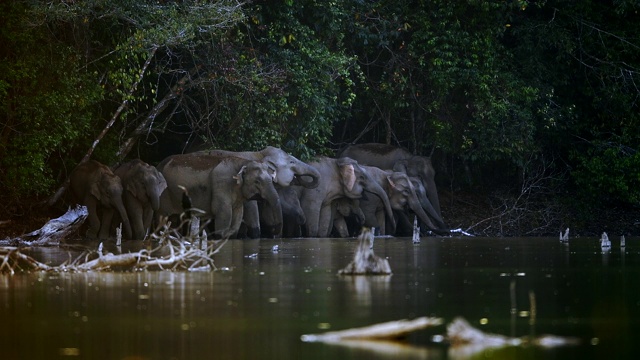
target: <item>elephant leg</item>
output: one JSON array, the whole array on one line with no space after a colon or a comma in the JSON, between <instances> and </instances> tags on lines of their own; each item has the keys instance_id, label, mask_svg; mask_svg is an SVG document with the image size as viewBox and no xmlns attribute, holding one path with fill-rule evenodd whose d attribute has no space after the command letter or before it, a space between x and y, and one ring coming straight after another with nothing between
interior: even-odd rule
<instances>
[{"instance_id":1,"label":"elephant leg","mask_svg":"<svg viewBox=\"0 0 640 360\"><path fill-rule=\"evenodd\" d=\"M127 213L133 233L134 239L143 239L145 234L144 215L145 217L143 206L137 199L133 198L125 197L125 205ZM118 224L115 225L118 226Z\"/></svg>"},{"instance_id":2,"label":"elephant leg","mask_svg":"<svg viewBox=\"0 0 640 360\"><path fill-rule=\"evenodd\" d=\"M238 206L236 209L235 207L231 217L230 233L229 234L230 237L233 234L237 233L242 223L244 215L243 214L244 210L244 206ZM258 238L259 236L259 230L258 232Z\"/></svg>"},{"instance_id":3,"label":"elephant leg","mask_svg":"<svg viewBox=\"0 0 640 360\"><path fill-rule=\"evenodd\" d=\"M243 204L239 204L239 206L234 206L226 199L219 199L212 202L212 209L214 213L215 220L214 221L215 227L214 238L227 239L236 234L238 231L242 222L243 212ZM234 217L239 213L239 219L235 220ZM237 224L234 223L237 221Z\"/></svg>"},{"instance_id":4,"label":"elephant leg","mask_svg":"<svg viewBox=\"0 0 640 360\"><path fill-rule=\"evenodd\" d=\"M114 211L112 208L104 208L103 211L102 221L100 225L99 236L100 239L105 239L109 238L109 234L113 217Z\"/></svg>"},{"instance_id":5,"label":"elephant leg","mask_svg":"<svg viewBox=\"0 0 640 360\"><path fill-rule=\"evenodd\" d=\"M96 204L92 202L87 203L89 225L89 229L87 230L86 237L89 238L97 238L99 233L101 223L100 222Z\"/></svg>"},{"instance_id":6,"label":"elephant leg","mask_svg":"<svg viewBox=\"0 0 640 360\"><path fill-rule=\"evenodd\" d=\"M150 206L145 206L143 209L143 220L142 239L147 235L147 231L148 232L154 231L151 228L153 220L154 214L153 208Z\"/></svg>"},{"instance_id":7,"label":"elephant leg","mask_svg":"<svg viewBox=\"0 0 640 360\"><path fill-rule=\"evenodd\" d=\"M249 238L253 239L260 238L261 233L259 217L259 213L257 201L253 200L251 201L246 201L243 206L244 215L243 216L244 221L247 227L247 234Z\"/></svg>"},{"instance_id":8,"label":"elephant leg","mask_svg":"<svg viewBox=\"0 0 640 360\"><path fill-rule=\"evenodd\" d=\"M342 216L338 215L334 220L333 224L334 228L338 235L340 237L344 238L349 237L349 233L345 218Z\"/></svg>"},{"instance_id":9,"label":"elephant leg","mask_svg":"<svg viewBox=\"0 0 640 360\"><path fill-rule=\"evenodd\" d=\"M331 206L322 206L320 210L318 226L317 231L317 237L327 237L330 235L331 227L333 224L333 212Z\"/></svg>"},{"instance_id":10,"label":"elephant leg","mask_svg":"<svg viewBox=\"0 0 640 360\"><path fill-rule=\"evenodd\" d=\"M379 234L382 235L388 235L386 232L386 228L385 213L383 209L380 209L380 210L376 212L376 221L379 227Z\"/></svg>"}]
</instances>

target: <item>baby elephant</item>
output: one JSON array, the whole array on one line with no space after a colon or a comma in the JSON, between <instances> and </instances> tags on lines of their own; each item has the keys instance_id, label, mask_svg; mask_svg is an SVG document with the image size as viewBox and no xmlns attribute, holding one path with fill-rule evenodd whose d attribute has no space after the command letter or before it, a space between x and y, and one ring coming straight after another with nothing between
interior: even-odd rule
<instances>
[{"instance_id":1,"label":"baby elephant","mask_svg":"<svg viewBox=\"0 0 640 360\"><path fill-rule=\"evenodd\" d=\"M121 179L124 191L122 196L135 239L144 239L151 226L154 212L158 212L161 194L167 186L164 176L153 166L146 163L138 159L134 159L121 165L114 170L114 173Z\"/></svg>"},{"instance_id":2,"label":"baby elephant","mask_svg":"<svg viewBox=\"0 0 640 360\"><path fill-rule=\"evenodd\" d=\"M70 177L70 190L77 203L87 206L88 211L89 227L87 233L87 237L92 238L108 238L112 220L115 210L119 214L122 220L125 237L130 238L132 234L131 228L123 202L122 198L123 188L120 178L113 173L110 168L103 164L93 160L90 160L77 166L72 173Z\"/></svg>"}]
</instances>

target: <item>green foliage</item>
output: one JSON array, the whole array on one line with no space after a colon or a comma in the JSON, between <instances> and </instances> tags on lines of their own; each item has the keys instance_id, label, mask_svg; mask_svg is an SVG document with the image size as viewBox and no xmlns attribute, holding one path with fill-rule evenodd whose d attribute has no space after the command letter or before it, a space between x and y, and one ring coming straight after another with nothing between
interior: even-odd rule
<instances>
[{"instance_id":1,"label":"green foliage","mask_svg":"<svg viewBox=\"0 0 640 360\"><path fill-rule=\"evenodd\" d=\"M640 141L639 95L640 51L637 1L617 0L612 3L589 0L504 1L428 2L310 0L238 3L234 1L87 0L39 3L15 2L0 5L3 27L0 31L0 104L2 108L0 142L0 185L19 194L47 192L84 153L120 106L125 108L94 154L108 164L127 140L139 138L139 148L163 149L169 138L178 143L173 152L204 146L237 150L255 150L274 145L306 160L316 154L328 154L348 142L391 142L426 155L434 148L438 157L449 164L434 164L458 174L471 168L477 174L494 173L506 184L518 182L530 159L560 159L553 166L571 168L576 190L612 202L639 203L637 145Z\"/></svg>"},{"instance_id":2,"label":"green foliage","mask_svg":"<svg viewBox=\"0 0 640 360\"><path fill-rule=\"evenodd\" d=\"M92 75L76 68L80 57L71 48L55 44L44 29L32 28L27 25L26 10L20 2L2 5L2 21L5 27L0 38L2 45L0 67L0 105L2 109L0 119L2 134L0 142L0 184L14 196L48 193L57 180L58 172L69 163L69 155L77 144L84 139L91 125L95 103L102 98L102 91L92 80ZM49 56L55 52L55 59Z\"/></svg>"},{"instance_id":3,"label":"green foliage","mask_svg":"<svg viewBox=\"0 0 640 360\"><path fill-rule=\"evenodd\" d=\"M614 203L619 202L636 205L640 205L640 152L634 149L628 148L619 144L601 144L590 148L586 154L573 154L579 162L573 176L582 196L590 202L597 202L604 201L608 203Z\"/></svg>"}]
</instances>

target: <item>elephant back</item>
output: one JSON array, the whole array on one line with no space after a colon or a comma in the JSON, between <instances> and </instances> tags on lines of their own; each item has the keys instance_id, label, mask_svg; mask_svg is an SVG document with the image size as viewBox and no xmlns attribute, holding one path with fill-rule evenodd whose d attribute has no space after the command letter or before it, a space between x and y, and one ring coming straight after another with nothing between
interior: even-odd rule
<instances>
[{"instance_id":1,"label":"elephant back","mask_svg":"<svg viewBox=\"0 0 640 360\"><path fill-rule=\"evenodd\" d=\"M362 165L374 166L383 169L392 170L397 161L410 158L414 155L405 149L386 144L374 143L365 143L361 144L350 145L339 154L339 157L349 157L355 160Z\"/></svg>"}]
</instances>

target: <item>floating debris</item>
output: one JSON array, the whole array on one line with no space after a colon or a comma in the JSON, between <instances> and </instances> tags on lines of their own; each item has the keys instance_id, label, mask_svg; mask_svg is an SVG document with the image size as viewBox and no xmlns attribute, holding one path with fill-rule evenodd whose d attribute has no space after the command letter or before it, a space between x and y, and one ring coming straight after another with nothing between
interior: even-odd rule
<instances>
[{"instance_id":1,"label":"floating debris","mask_svg":"<svg viewBox=\"0 0 640 360\"><path fill-rule=\"evenodd\" d=\"M420 228L418 225L417 217L414 216L413 231L413 235L412 240L414 244L416 244L420 243Z\"/></svg>"},{"instance_id":2,"label":"floating debris","mask_svg":"<svg viewBox=\"0 0 640 360\"><path fill-rule=\"evenodd\" d=\"M626 242L625 237L623 234L620 238L620 247L622 248L626 246Z\"/></svg>"},{"instance_id":3,"label":"floating debris","mask_svg":"<svg viewBox=\"0 0 640 360\"><path fill-rule=\"evenodd\" d=\"M362 339L377 339L381 340L388 339L397 339L406 337L409 333L424 329L428 327L442 325L444 321L440 318L426 317L422 317L411 320L406 319L382 323L369 326L338 331L327 332L322 334L309 334L300 336L303 342L337 342L345 340Z\"/></svg>"},{"instance_id":4,"label":"floating debris","mask_svg":"<svg viewBox=\"0 0 640 360\"><path fill-rule=\"evenodd\" d=\"M273 253L277 253L279 251L279 247L278 245L274 245L271 250L272 250Z\"/></svg>"},{"instance_id":5,"label":"floating debris","mask_svg":"<svg viewBox=\"0 0 640 360\"><path fill-rule=\"evenodd\" d=\"M600 239L600 244L602 249L610 249L611 247L611 241L610 241L606 232L603 232L603 233Z\"/></svg>"},{"instance_id":6,"label":"floating debris","mask_svg":"<svg viewBox=\"0 0 640 360\"><path fill-rule=\"evenodd\" d=\"M569 233L570 229L568 228L567 228L564 233L563 235L561 231L560 233L560 237L559 238L560 242L568 242L569 238Z\"/></svg>"},{"instance_id":7,"label":"floating debris","mask_svg":"<svg viewBox=\"0 0 640 360\"><path fill-rule=\"evenodd\" d=\"M253 254L246 255L243 257L248 258L256 258L258 257L258 253L251 253Z\"/></svg>"},{"instance_id":8,"label":"floating debris","mask_svg":"<svg viewBox=\"0 0 640 360\"><path fill-rule=\"evenodd\" d=\"M352 261L343 269L337 273L341 275L382 275L391 274L391 270L388 261L377 256L373 251L372 247L373 247L374 236L370 228L364 228L358 238L358 244Z\"/></svg>"},{"instance_id":9,"label":"floating debris","mask_svg":"<svg viewBox=\"0 0 640 360\"><path fill-rule=\"evenodd\" d=\"M452 234L457 233L459 233L466 236L472 237L476 236L468 232L461 229L462 228L458 228L456 229L452 229L448 231Z\"/></svg>"},{"instance_id":10,"label":"floating debris","mask_svg":"<svg viewBox=\"0 0 640 360\"><path fill-rule=\"evenodd\" d=\"M447 327L447 338L451 346L449 350L449 358L469 358L485 350L514 346L525 346L532 345L547 348L563 346L578 345L581 340L571 337L563 337L552 335L543 335L536 337L510 337L498 334L486 333L478 329L471 326L465 319L458 317L451 322Z\"/></svg>"}]
</instances>

